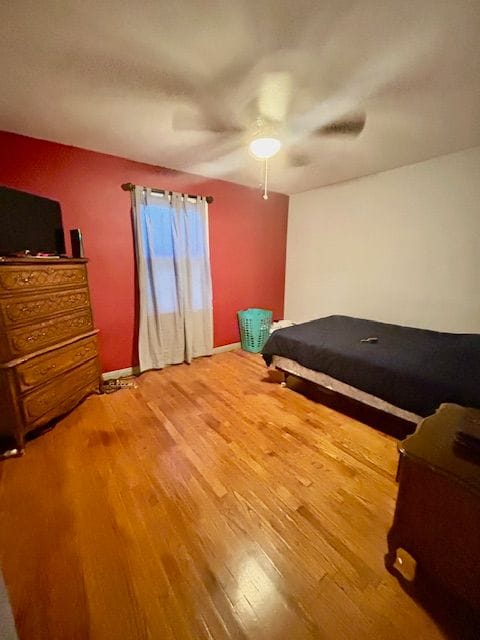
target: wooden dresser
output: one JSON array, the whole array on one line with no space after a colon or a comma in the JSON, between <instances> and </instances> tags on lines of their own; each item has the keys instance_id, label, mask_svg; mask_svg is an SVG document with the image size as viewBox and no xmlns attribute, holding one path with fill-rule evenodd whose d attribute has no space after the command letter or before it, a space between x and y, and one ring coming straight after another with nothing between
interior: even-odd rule
<instances>
[{"instance_id":1,"label":"wooden dresser","mask_svg":"<svg viewBox=\"0 0 480 640\"><path fill-rule=\"evenodd\" d=\"M14 446L22 451L26 433L69 411L90 393L100 389L100 372L97 349L96 331L93 326L87 275L86 259L0 259L0 434L2 450Z\"/></svg>"},{"instance_id":2,"label":"wooden dresser","mask_svg":"<svg viewBox=\"0 0 480 640\"><path fill-rule=\"evenodd\" d=\"M388 534L389 552L385 558L387 569L399 576L395 563L398 548L406 550L415 560L420 570L436 579L458 596L468 602L475 611L480 612L480 456L458 446L454 438L459 430L473 423L480 431L480 410L462 407L454 404L442 404L435 414L421 421L415 432L399 445L400 456L398 473L399 488L393 525Z\"/></svg>"}]
</instances>

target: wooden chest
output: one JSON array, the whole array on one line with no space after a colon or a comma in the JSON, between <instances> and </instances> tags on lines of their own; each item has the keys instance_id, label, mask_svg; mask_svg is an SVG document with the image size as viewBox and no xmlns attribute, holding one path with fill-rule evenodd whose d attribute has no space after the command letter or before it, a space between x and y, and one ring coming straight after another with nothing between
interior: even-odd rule
<instances>
[{"instance_id":1,"label":"wooden chest","mask_svg":"<svg viewBox=\"0 0 480 640\"><path fill-rule=\"evenodd\" d=\"M93 326L85 259L0 259L0 436L3 448L13 446L23 450L26 432L47 423L70 410L88 394L99 389L100 381L96 332Z\"/></svg>"},{"instance_id":2,"label":"wooden chest","mask_svg":"<svg viewBox=\"0 0 480 640\"><path fill-rule=\"evenodd\" d=\"M441 582L445 587L470 604L474 611L480 611L480 545L479 541L480 517L480 469L476 451L458 446L456 438L458 431L467 428L480 429L480 410L447 403L441 405L435 414L422 420L416 431L399 445L400 456L398 472L399 488L393 525L388 534L389 551L385 559L387 568L393 573L398 575L396 564L398 549L404 549L412 556L423 573Z\"/></svg>"}]
</instances>

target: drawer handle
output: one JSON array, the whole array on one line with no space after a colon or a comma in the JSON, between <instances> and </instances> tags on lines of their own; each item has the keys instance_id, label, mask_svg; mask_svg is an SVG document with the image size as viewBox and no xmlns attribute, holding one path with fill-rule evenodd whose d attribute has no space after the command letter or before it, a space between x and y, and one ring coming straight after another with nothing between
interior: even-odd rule
<instances>
[{"instance_id":1,"label":"drawer handle","mask_svg":"<svg viewBox=\"0 0 480 640\"><path fill-rule=\"evenodd\" d=\"M38 339L38 336L37 337L33 336L28 336L27 339L28 342L30 342L34 340ZM37 334L41 336L41 337L45 337L48 335L46 331L44 331L39 334Z\"/></svg>"}]
</instances>

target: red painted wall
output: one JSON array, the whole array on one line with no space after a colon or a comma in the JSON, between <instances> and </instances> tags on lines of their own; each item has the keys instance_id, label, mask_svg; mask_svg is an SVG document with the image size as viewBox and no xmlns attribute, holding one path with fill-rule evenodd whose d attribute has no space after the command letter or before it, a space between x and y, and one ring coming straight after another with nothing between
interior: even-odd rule
<instances>
[{"instance_id":1,"label":"red painted wall","mask_svg":"<svg viewBox=\"0 0 480 640\"><path fill-rule=\"evenodd\" d=\"M214 202L209 206L210 238L214 309L214 342L216 346L239 341L236 310L255 306L272 309L274 318L282 318L283 312L288 196L272 193L268 201L263 200L258 190L225 181L205 179L201 184L191 175L94 152L0 131L0 184L57 200L61 203L67 246L69 241L68 228L80 228L83 234L86 255L90 258L89 275L95 323L101 334L101 358L104 371L120 369L137 363L136 333L134 252L130 212L130 194L121 190L120 185L127 182L191 193L214 196Z\"/></svg>"}]
</instances>

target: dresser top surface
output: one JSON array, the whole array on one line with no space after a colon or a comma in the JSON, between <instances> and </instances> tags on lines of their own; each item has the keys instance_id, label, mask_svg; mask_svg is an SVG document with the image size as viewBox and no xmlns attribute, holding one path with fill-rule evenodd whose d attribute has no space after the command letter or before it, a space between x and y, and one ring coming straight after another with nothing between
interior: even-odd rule
<instances>
[{"instance_id":1,"label":"dresser top surface","mask_svg":"<svg viewBox=\"0 0 480 640\"><path fill-rule=\"evenodd\" d=\"M28 266L37 265L56 265L60 264L64 265L79 264L84 264L88 262L88 259L84 258L53 258L31 257L0 257L0 267L3 265Z\"/></svg>"},{"instance_id":2,"label":"dresser top surface","mask_svg":"<svg viewBox=\"0 0 480 640\"><path fill-rule=\"evenodd\" d=\"M414 458L433 468L466 484L480 492L480 456L469 452L456 445L455 438L458 431L469 425L477 425L480 430L480 410L462 407L454 404L447 403L442 405L435 414L423 420L419 425L416 432L404 440L399 447L401 453Z\"/></svg>"}]
</instances>

